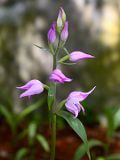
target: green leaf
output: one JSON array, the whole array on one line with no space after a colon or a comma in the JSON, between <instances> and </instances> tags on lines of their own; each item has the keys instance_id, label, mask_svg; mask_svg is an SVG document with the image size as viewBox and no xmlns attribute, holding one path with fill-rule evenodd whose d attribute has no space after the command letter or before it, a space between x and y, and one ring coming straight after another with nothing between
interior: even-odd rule
<instances>
[{"instance_id":1,"label":"green leaf","mask_svg":"<svg viewBox=\"0 0 120 160\"><path fill-rule=\"evenodd\" d=\"M37 46L35 47L39 48L45 51L49 52L47 48L42 47L35 44L32 45Z\"/></svg>"},{"instance_id":2,"label":"green leaf","mask_svg":"<svg viewBox=\"0 0 120 160\"><path fill-rule=\"evenodd\" d=\"M48 152L50 151L49 145L45 137L40 134L37 134L36 138L45 151Z\"/></svg>"},{"instance_id":3,"label":"green leaf","mask_svg":"<svg viewBox=\"0 0 120 160\"><path fill-rule=\"evenodd\" d=\"M97 159L95 160L106 160L106 158L104 157L97 157Z\"/></svg>"},{"instance_id":4,"label":"green leaf","mask_svg":"<svg viewBox=\"0 0 120 160\"><path fill-rule=\"evenodd\" d=\"M85 145L85 149L86 148L89 159L90 159L90 155L88 145L87 137L85 129L83 125L79 119L73 117L71 113L64 111L60 110L62 111L60 111L56 114L58 115L65 119L70 126L77 134L80 138L81 138Z\"/></svg>"},{"instance_id":5,"label":"green leaf","mask_svg":"<svg viewBox=\"0 0 120 160\"><path fill-rule=\"evenodd\" d=\"M0 105L0 110L1 114L5 117L6 120L13 132L15 131L16 125L16 121L14 120L14 116L12 112L8 111L6 107L2 105Z\"/></svg>"},{"instance_id":6,"label":"green leaf","mask_svg":"<svg viewBox=\"0 0 120 160\"><path fill-rule=\"evenodd\" d=\"M115 129L117 129L120 125L120 109L119 107L114 115L114 121Z\"/></svg>"},{"instance_id":7,"label":"green leaf","mask_svg":"<svg viewBox=\"0 0 120 160\"><path fill-rule=\"evenodd\" d=\"M25 129L17 135L16 140L17 141L21 141L21 139L23 139L26 135L27 137L28 132L28 128Z\"/></svg>"},{"instance_id":8,"label":"green leaf","mask_svg":"<svg viewBox=\"0 0 120 160\"><path fill-rule=\"evenodd\" d=\"M27 148L21 148L17 153L15 159L16 160L23 160L23 158L27 155L28 151Z\"/></svg>"},{"instance_id":9,"label":"green leaf","mask_svg":"<svg viewBox=\"0 0 120 160\"><path fill-rule=\"evenodd\" d=\"M66 101L66 99L62 100L58 105L56 111L56 113L63 107Z\"/></svg>"},{"instance_id":10,"label":"green leaf","mask_svg":"<svg viewBox=\"0 0 120 160\"><path fill-rule=\"evenodd\" d=\"M37 124L35 122L31 122L28 127L28 134L29 144L32 145L33 144L36 133L37 128Z\"/></svg>"},{"instance_id":11,"label":"green leaf","mask_svg":"<svg viewBox=\"0 0 120 160\"><path fill-rule=\"evenodd\" d=\"M106 156L106 160L120 160L120 154L113 154L107 157Z\"/></svg>"},{"instance_id":12,"label":"green leaf","mask_svg":"<svg viewBox=\"0 0 120 160\"><path fill-rule=\"evenodd\" d=\"M18 116L17 119L17 123L20 123L21 119L22 120L28 115L35 110L42 106L42 105L44 101L44 99L43 99L38 102L29 106L22 111Z\"/></svg>"},{"instance_id":13,"label":"green leaf","mask_svg":"<svg viewBox=\"0 0 120 160\"><path fill-rule=\"evenodd\" d=\"M107 120L108 124L108 128L107 135L110 139L111 138L114 130L115 130L115 125L114 116L115 112L114 114L113 110L107 110L106 113Z\"/></svg>"},{"instance_id":14,"label":"green leaf","mask_svg":"<svg viewBox=\"0 0 120 160\"><path fill-rule=\"evenodd\" d=\"M84 156L87 151L85 145L86 144L83 144L79 146L74 155L74 156L73 160L79 160ZM104 144L98 140L93 139L89 141L88 142L89 149L93 148L91 147L100 146Z\"/></svg>"},{"instance_id":15,"label":"green leaf","mask_svg":"<svg viewBox=\"0 0 120 160\"><path fill-rule=\"evenodd\" d=\"M108 123L108 137L112 137L113 132L120 126L120 107L119 106L117 107L118 106L114 107L116 106L112 107L110 110L106 110L106 113L105 111Z\"/></svg>"}]
</instances>

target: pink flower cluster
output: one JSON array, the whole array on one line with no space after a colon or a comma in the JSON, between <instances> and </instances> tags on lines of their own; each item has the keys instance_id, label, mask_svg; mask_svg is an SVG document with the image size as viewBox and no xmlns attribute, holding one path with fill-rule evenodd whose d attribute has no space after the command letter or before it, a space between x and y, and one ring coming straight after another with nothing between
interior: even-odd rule
<instances>
[{"instance_id":1,"label":"pink flower cluster","mask_svg":"<svg viewBox=\"0 0 120 160\"><path fill-rule=\"evenodd\" d=\"M66 16L64 11L63 8L60 8L57 20L57 22L53 22L52 26L51 27L48 32L48 41L50 44L54 44L56 40L57 36L57 32L58 32L60 36L60 40L65 42L67 40L68 36L68 23L66 20ZM94 91L95 87L88 92L75 91L71 92L66 100L66 101L65 105L67 110L73 114L75 118L77 117L80 111L83 111L84 113L84 109L83 106L79 103L82 102L84 100ZM41 82L39 80L33 79L35 80L30 80L29 82L22 86L16 88L24 91L20 96L20 98L27 97L25 96L30 97L34 95L42 93L44 91L45 85ZM57 68L53 70L49 77L49 81L53 83L60 83L62 84L66 82L71 82L72 80L72 79L64 75L64 73L59 69ZM95 57L89 54L79 51L74 51L69 54L69 60L73 62L76 62L80 60L92 58L96 58Z\"/></svg>"}]
</instances>

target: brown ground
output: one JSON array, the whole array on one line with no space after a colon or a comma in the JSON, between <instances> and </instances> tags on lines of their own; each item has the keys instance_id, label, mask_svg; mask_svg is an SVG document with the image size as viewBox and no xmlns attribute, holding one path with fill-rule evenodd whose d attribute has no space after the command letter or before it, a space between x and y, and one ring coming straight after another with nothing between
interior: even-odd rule
<instances>
[{"instance_id":1,"label":"brown ground","mask_svg":"<svg viewBox=\"0 0 120 160\"><path fill-rule=\"evenodd\" d=\"M57 135L56 154L56 160L72 160L74 153L77 148L81 143L81 141L79 137L69 128L66 128L62 130L58 130ZM15 136L12 135L9 127L5 122L1 121L0 122L0 160L14 160L15 154L18 149L24 146L28 147L27 138L17 143L15 141ZM120 138L114 137L111 141L106 139L106 130L101 128L90 128L90 127L85 130L87 130L87 134L89 139L97 139L107 144L109 144L109 148L106 150L102 147L96 147L91 150L92 154L96 155L96 157L99 156L105 156L109 155L113 153L120 153ZM34 148L35 153L36 157L35 160L48 160L49 158L49 154L44 151L40 146L39 144L36 144ZM45 127L42 131L49 142L50 137L50 133L48 129L45 133L46 128ZM88 160L87 156L81 159L84 160ZM23 160L32 160L29 158L27 158Z\"/></svg>"}]
</instances>

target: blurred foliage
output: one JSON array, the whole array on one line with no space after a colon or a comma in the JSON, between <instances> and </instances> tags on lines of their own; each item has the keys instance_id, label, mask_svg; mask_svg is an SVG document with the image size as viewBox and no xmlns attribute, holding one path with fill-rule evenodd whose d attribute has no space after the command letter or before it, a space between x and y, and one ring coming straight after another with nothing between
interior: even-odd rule
<instances>
[{"instance_id":1,"label":"blurred foliage","mask_svg":"<svg viewBox=\"0 0 120 160\"><path fill-rule=\"evenodd\" d=\"M120 126L120 106L116 106L112 107L110 110L106 110L105 112L105 115L107 119L108 127L108 137L111 138L113 136L119 137L119 133L115 132Z\"/></svg>"},{"instance_id":2,"label":"blurred foliage","mask_svg":"<svg viewBox=\"0 0 120 160\"><path fill-rule=\"evenodd\" d=\"M4 117L10 128L12 132L12 134L14 138L12 143L13 146L17 144L18 142L18 144L25 139L26 139L26 135L28 138L26 141L27 145L25 149L25 147L20 148L20 145L19 148L18 147L17 152L13 154L9 157L11 160L12 156L16 159L14 160L21 160L25 157L29 158L34 159L35 155L36 143L37 141L43 149L47 152L50 150L49 145L45 137L37 131L40 125L42 128L42 123L39 108L43 106L45 99L42 100L37 102L33 104L32 104L26 108L21 112L18 114L14 113L9 111L6 106L4 106L0 105L0 116L4 116ZM30 118L30 115L32 115L32 118ZM38 110L37 111L37 112L34 111ZM28 114L29 115L29 119L28 116ZM21 124L24 123L23 125ZM28 118L28 121L27 119ZM20 130L22 131L19 131Z\"/></svg>"},{"instance_id":3,"label":"blurred foliage","mask_svg":"<svg viewBox=\"0 0 120 160\"><path fill-rule=\"evenodd\" d=\"M0 105L0 114L4 116L5 119L9 125L14 135L14 131L15 133L17 129L20 124L29 114L29 117L31 113L34 113L35 110L42 106L43 106L44 99L31 105L26 108L21 112L18 114L15 113L8 110L6 106ZM37 118L37 113L35 117L36 118ZM40 121L40 117L39 115L39 119ZM34 117L33 115L32 116Z\"/></svg>"},{"instance_id":4,"label":"blurred foliage","mask_svg":"<svg viewBox=\"0 0 120 160\"><path fill-rule=\"evenodd\" d=\"M80 160L86 153L86 149L84 144L82 144L82 145L78 147L74 155L74 156L73 160ZM96 146L103 146L104 145L101 141L93 139L91 140L89 140L88 143L90 149Z\"/></svg>"}]
</instances>

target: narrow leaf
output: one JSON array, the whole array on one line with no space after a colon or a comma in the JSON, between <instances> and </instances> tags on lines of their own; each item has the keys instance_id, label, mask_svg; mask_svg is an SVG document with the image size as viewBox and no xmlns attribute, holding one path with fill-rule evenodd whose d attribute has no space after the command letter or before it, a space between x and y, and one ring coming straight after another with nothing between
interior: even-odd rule
<instances>
[{"instance_id":1,"label":"narrow leaf","mask_svg":"<svg viewBox=\"0 0 120 160\"><path fill-rule=\"evenodd\" d=\"M27 148L21 148L17 153L15 159L16 160L23 160L23 158L27 155L28 151Z\"/></svg>"},{"instance_id":2,"label":"narrow leaf","mask_svg":"<svg viewBox=\"0 0 120 160\"><path fill-rule=\"evenodd\" d=\"M56 111L56 113L63 107L66 101L66 99L62 100L58 105Z\"/></svg>"},{"instance_id":3,"label":"narrow leaf","mask_svg":"<svg viewBox=\"0 0 120 160\"><path fill-rule=\"evenodd\" d=\"M36 133L37 128L37 124L35 122L31 122L28 127L28 132L29 144L32 145L33 144Z\"/></svg>"},{"instance_id":4,"label":"narrow leaf","mask_svg":"<svg viewBox=\"0 0 120 160\"><path fill-rule=\"evenodd\" d=\"M42 105L44 101L44 99L43 99L38 102L29 106L22 111L18 116L17 122L19 123L20 121L24 119L24 117L25 117L32 112L42 106Z\"/></svg>"},{"instance_id":5,"label":"narrow leaf","mask_svg":"<svg viewBox=\"0 0 120 160\"><path fill-rule=\"evenodd\" d=\"M0 106L0 111L5 118L7 122L10 126L10 127L14 133L16 125L13 114L6 109L5 106L1 105Z\"/></svg>"},{"instance_id":6,"label":"narrow leaf","mask_svg":"<svg viewBox=\"0 0 120 160\"><path fill-rule=\"evenodd\" d=\"M97 159L95 160L106 160L106 158L104 157L97 157Z\"/></svg>"},{"instance_id":7,"label":"narrow leaf","mask_svg":"<svg viewBox=\"0 0 120 160\"><path fill-rule=\"evenodd\" d=\"M45 51L49 52L47 48L42 47L35 44L32 44L35 46Z\"/></svg>"},{"instance_id":8,"label":"narrow leaf","mask_svg":"<svg viewBox=\"0 0 120 160\"><path fill-rule=\"evenodd\" d=\"M120 160L120 154L113 154L107 157L106 156L106 160Z\"/></svg>"},{"instance_id":9,"label":"narrow leaf","mask_svg":"<svg viewBox=\"0 0 120 160\"><path fill-rule=\"evenodd\" d=\"M36 136L36 138L45 151L48 152L50 151L49 145L45 137L39 134Z\"/></svg>"},{"instance_id":10,"label":"narrow leaf","mask_svg":"<svg viewBox=\"0 0 120 160\"><path fill-rule=\"evenodd\" d=\"M79 119L73 117L71 113L64 111L62 111L62 110L57 113L57 114L66 120L67 122L70 126L77 134L82 140L84 142L87 152L89 158L90 160L90 155L88 147L88 144L87 137L85 129L83 125Z\"/></svg>"},{"instance_id":11,"label":"narrow leaf","mask_svg":"<svg viewBox=\"0 0 120 160\"><path fill-rule=\"evenodd\" d=\"M115 122L114 126L115 124L115 129L117 129L120 125L120 109L119 107L114 115L114 124Z\"/></svg>"},{"instance_id":12,"label":"narrow leaf","mask_svg":"<svg viewBox=\"0 0 120 160\"><path fill-rule=\"evenodd\" d=\"M74 155L74 156L73 160L79 160L86 154L87 150L86 149L85 144L83 144L79 146ZM91 147L100 146L104 144L98 140L93 139L93 140L88 141L88 142L89 149L93 148Z\"/></svg>"}]
</instances>

